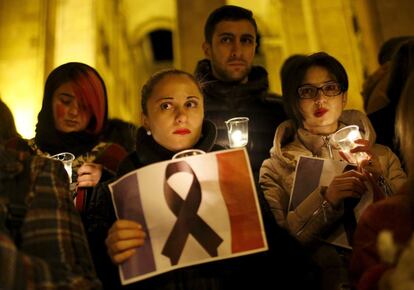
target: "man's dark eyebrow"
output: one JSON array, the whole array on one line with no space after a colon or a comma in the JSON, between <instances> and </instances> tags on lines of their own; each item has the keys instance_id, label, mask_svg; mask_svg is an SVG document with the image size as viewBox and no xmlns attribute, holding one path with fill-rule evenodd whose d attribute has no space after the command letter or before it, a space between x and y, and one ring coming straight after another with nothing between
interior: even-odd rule
<instances>
[{"instance_id":1,"label":"man's dark eyebrow","mask_svg":"<svg viewBox=\"0 0 414 290\"><path fill-rule=\"evenodd\" d=\"M229 32L225 32L221 33L218 35L219 37L224 36L234 36L234 34Z\"/></svg>"},{"instance_id":2,"label":"man's dark eyebrow","mask_svg":"<svg viewBox=\"0 0 414 290\"><path fill-rule=\"evenodd\" d=\"M219 37L226 36L236 36L232 33L228 32L222 32L224 33L220 33L219 36ZM253 38L254 40L255 36L249 33L244 33L246 34L242 34L241 37L244 37Z\"/></svg>"},{"instance_id":3,"label":"man's dark eyebrow","mask_svg":"<svg viewBox=\"0 0 414 290\"><path fill-rule=\"evenodd\" d=\"M242 34L241 37L244 37L255 38L255 36L251 34L247 33L246 34Z\"/></svg>"}]
</instances>

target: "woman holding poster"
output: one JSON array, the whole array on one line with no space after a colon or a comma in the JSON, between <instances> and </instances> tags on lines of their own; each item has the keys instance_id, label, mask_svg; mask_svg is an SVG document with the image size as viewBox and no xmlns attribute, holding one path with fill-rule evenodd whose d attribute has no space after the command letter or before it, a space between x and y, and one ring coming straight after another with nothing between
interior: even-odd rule
<instances>
[{"instance_id":1,"label":"woman holding poster","mask_svg":"<svg viewBox=\"0 0 414 290\"><path fill-rule=\"evenodd\" d=\"M120 165L118 173L119 179L111 184L101 184L91 197L90 203L97 205L88 211L87 231L105 233L109 230L106 240L108 254L114 265L119 265L122 270L133 258L138 269L147 268L154 265L146 265L145 259L135 259L138 252L142 253L148 250L149 242L155 250L149 235L149 230L144 223L138 223L130 219L116 219L114 210L119 210L113 206L111 192L115 184L133 175L136 168L141 173L149 167L168 161L178 152L188 149L198 149L207 153L223 149L215 144L216 130L212 123L204 119L203 103L204 99L198 83L191 74L174 69L160 71L152 76L142 88L142 126L138 131L135 151L129 155ZM290 284L294 288L302 288L315 289L316 278L308 256L300 244L283 229L277 226L265 202L258 195L264 227L266 231L268 250L223 260L217 260L202 264L193 264L184 268L176 267L180 260L180 256L170 258L174 269L140 280L136 280L125 286L121 286L116 268L108 266L106 272L107 281L102 281L106 289L225 289L257 286L261 289L274 288L271 282L277 275L280 285ZM160 210L151 214L156 216L156 221L159 225L164 222L165 211ZM154 175L150 175L144 180L140 179L140 183L156 183ZM213 243L220 244L224 237L211 234ZM153 204L164 196L158 192L153 192ZM172 196L172 190L166 182L163 190ZM197 235L193 231L187 240L197 240ZM125 276L121 269L121 277L125 285L131 282L125 280ZM250 182L250 178L241 178L238 183ZM238 234L248 237L253 233L245 231ZM194 215L197 224L201 224L199 217ZM137 204L138 199L125 199ZM178 239L171 239L172 244L178 244ZM209 212L217 215L219 211L215 209ZM192 202L187 204L191 207L198 202ZM125 192L132 188L128 185ZM212 249L211 256L215 255ZM180 201L181 197L175 196ZM183 202L187 203L187 197ZM101 254L106 255L106 251Z\"/></svg>"},{"instance_id":2,"label":"woman holding poster","mask_svg":"<svg viewBox=\"0 0 414 290\"><path fill-rule=\"evenodd\" d=\"M353 110L344 110L347 102L348 78L345 70L341 63L333 57L323 52L319 52L302 58L289 68L288 76L283 79L282 86L285 108L292 119L281 124L276 131L270 158L264 161L260 174L260 184L269 205L278 224L287 229L302 243L313 247L316 259L322 268L323 289L345 289L349 283L346 269L348 263L339 257L347 257L351 251L322 243L336 224L343 217L345 200L359 198L366 193L370 185L394 192L400 188L406 178L398 159L389 148L375 144L375 133L365 115L361 112ZM360 146L353 149L350 153L365 152L369 158L360 163L357 170L351 170L335 175L327 186L316 186L298 206L289 209L292 188L296 172L296 166L300 156L315 157L345 161L338 147L332 141L333 134L347 125L358 125L363 138L355 142ZM321 176L316 176L316 185L320 182Z\"/></svg>"}]
</instances>

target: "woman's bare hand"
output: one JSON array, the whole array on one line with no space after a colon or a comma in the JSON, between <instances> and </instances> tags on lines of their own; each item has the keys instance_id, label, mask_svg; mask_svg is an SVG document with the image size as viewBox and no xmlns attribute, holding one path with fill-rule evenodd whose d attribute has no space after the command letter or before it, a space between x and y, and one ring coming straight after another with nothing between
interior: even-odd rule
<instances>
[{"instance_id":1,"label":"woman's bare hand","mask_svg":"<svg viewBox=\"0 0 414 290\"><path fill-rule=\"evenodd\" d=\"M117 265L123 262L132 256L135 252L137 248L143 245L146 237L146 235L141 225L133 221L127 220L117 220L112 226L108 232L108 235L105 242L107 247L107 251L113 263Z\"/></svg>"},{"instance_id":2,"label":"woman's bare hand","mask_svg":"<svg viewBox=\"0 0 414 290\"><path fill-rule=\"evenodd\" d=\"M327 189L324 197L331 204L336 207L346 198L350 197L355 198L360 198L367 191L367 187L364 183L368 178L362 173L356 170L350 170L335 177L330 184Z\"/></svg>"},{"instance_id":3,"label":"woman's bare hand","mask_svg":"<svg viewBox=\"0 0 414 290\"><path fill-rule=\"evenodd\" d=\"M78 187L94 187L99 181L102 175L102 170L103 166L99 164L91 163L84 163L78 170L77 172L78 176L77 182Z\"/></svg>"}]
</instances>

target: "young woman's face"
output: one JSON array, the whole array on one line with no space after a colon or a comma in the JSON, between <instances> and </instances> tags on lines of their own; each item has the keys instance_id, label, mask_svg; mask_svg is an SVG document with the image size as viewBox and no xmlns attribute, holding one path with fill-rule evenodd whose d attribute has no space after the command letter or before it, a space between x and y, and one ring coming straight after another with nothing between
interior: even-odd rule
<instances>
[{"instance_id":1,"label":"young woman's face","mask_svg":"<svg viewBox=\"0 0 414 290\"><path fill-rule=\"evenodd\" d=\"M52 97L52 104L55 127L58 130L65 133L76 132L82 131L86 129L90 121L91 117L91 113L80 105L76 97L70 82L67 82L58 87L54 93Z\"/></svg>"},{"instance_id":2,"label":"young woman's face","mask_svg":"<svg viewBox=\"0 0 414 290\"><path fill-rule=\"evenodd\" d=\"M175 152L191 148L197 143L201 135L202 125L204 116L203 97L198 87L188 76L182 75L167 75L160 80L154 87L152 93L147 102L147 115L142 115L144 125L146 129L151 131L154 139L158 144L171 151Z\"/></svg>"},{"instance_id":3,"label":"young woman's face","mask_svg":"<svg viewBox=\"0 0 414 290\"><path fill-rule=\"evenodd\" d=\"M335 96L326 96L324 92L320 88L314 98L300 99L299 103L300 109L303 119L303 125L305 129L315 134L330 134L336 131L338 126L338 121L346 104L347 99L346 92L342 94L342 92ZM316 66L311 66L306 73L302 85L310 85L319 88L325 86L326 90L330 90L337 84L335 78L324 67Z\"/></svg>"}]
</instances>

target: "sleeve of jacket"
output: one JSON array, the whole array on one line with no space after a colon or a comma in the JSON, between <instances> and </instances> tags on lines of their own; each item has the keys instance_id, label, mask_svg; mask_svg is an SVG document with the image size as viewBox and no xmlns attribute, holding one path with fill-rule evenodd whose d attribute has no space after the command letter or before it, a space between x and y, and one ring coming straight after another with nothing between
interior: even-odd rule
<instances>
[{"instance_id":1,"label":"sleeve of jacket","mask_svg":"<svg viewBox=\"0 0 414 290\"><path fill-rule=\"evenodd\" d=\"M338 207L337 209L331 206L331 204L324 199L323 194L324 188L319 186L303 201L293 210L288 212L287 222L290 232L300 241L305 244L310 243L321 237L324 232L336 221L343 215L343 206Z\"/></svg>"},{"instance_id":2,"label":"sleeve of jacket","mask_svg":"<svg viewBox=\"0 0 414 290\"><path fill-rule=\"evenodd\" d=\"M275 158L271 158L264 161L260 173L260 184L265 197L278 224L288 229L290 233L303 243L307 243L311 242L325 230L330 225L342 215L343 211L342 206L338 209L333 208L323 197L321 187L317 187L298 207L291 211L288 210L290 195L291 185L287 189L286 180L283 182L281 181L287 177L286 169L282 168Z\"/></svg>"},{"instance_id":3,"label":"sleeve of jacket","mask_svg":"<svg viewBox=\"0 0 414 290\"><path fill-rule=\"evenodd\" d=\"M389 147L377 144L375 146L376 150L376 154L378 155L384 174L385 179L387 183L390 187L393 193L398 192L407 180L407 176L403 169L402 169L400 160L396 155Z\"/></svg>"},{"instance_id":4,"label":"sleeve of jacket","mask_svg":"<svg viewBox=\"0 0 414 290\"><path fill-rule=\"evenodd\" d=\"M285 190L284 190L280 182L281 175L276 169L276 161L272 158L265 160L262 165L260 170L260 174L259 183L265 198L276 221L281 227L287 228L287 223L286 218L290 194Z\"/></svg>"},{"instance_id":5,"label":"sleeve of jacket","mask_svg":"<svg viewBox=\"0 0 414 290\"><path fill-rule=\"evenodd\" d=\"M17 248L7 232L0 232L0 262L2 270L0 277L0 289L100 289L101 285L96 276L87 244L85 233L79 216L74 206L69 191L69 186L65 171L61 163L39 157L35 157L31 165L35 176L34 185L29 195L31 201L21 229L22 235L22 242L21 247Z\"/></svg>"},{"instance_id":6,"label":"sleeve of jacket","mask_svg":"<svg viewBox=\"0 0 414 290\"><path fill-rule=\"evenodd\" d=\"M101 181L104 181L115 176L119 166L121 162L128 154L126 150L121 146L117 144L113 143L109 143L106 149L97 156L96 163L101 164L104 170L105 178L101 178Z\"/></svg>"}]
</instances>

